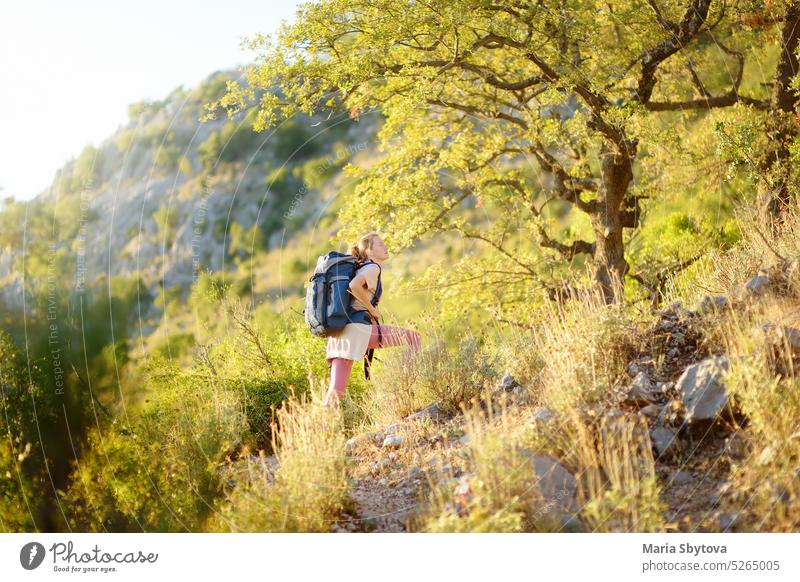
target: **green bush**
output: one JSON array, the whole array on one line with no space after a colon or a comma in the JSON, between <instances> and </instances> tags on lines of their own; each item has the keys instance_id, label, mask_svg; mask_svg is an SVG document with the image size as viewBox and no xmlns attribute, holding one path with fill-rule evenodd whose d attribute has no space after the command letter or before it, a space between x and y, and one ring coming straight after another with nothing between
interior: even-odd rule
<instances>
[{"instance_id":1,"label":"green bush","mask_svg":"<svg viewBox=\"0 0 800 582\"><path fill-rule=\"evenodd\" d=\"M39 439L36 433L36 415L31 398L35 393L33 389L29 392L24 363L20 353L12 339L7 333L0 331L0 417L0 502L0 532L33 532L37 526L36 519L45 498L36 482L43 483L45 473L40 453Z\"/></svg>"},{"instance_id":2,"label":"green bush","mask_svg":"<svg viewBox=\"0 0 800 582\"><path fill-rule=\"evenodd\" d=\"M67 498L75 510L71 526L79 530L99 531L104 528L114 531L202 531L219 491L221 466L226 455L239 445L246 426L244 411L236 391L217 381L201 364L182 371L168 361L154 358L148 366L146 379L149 389L143 408L131 418L114 420L105 430L92 430L88 453L74 469Z\"/></svg>"}]
</instances>

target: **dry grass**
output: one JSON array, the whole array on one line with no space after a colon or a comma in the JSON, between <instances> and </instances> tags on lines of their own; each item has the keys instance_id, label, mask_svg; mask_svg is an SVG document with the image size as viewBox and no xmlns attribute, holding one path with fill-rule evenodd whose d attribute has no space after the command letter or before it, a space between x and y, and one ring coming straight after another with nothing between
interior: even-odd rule
<instances>
[{"instance_id":1,"label":"dry grass","mask_svg":"<svg viewBox=\"0 0 800 582\"><path fill-rule=\"evenodd\" d=\"M444 339L438 336L429 340L419 353L414 353L405 348L382 349L381 356L385 361L383 366L375 373L373 382L364 399L363 408L365 415L376 426L384 425L400 419L433 402L437 402L442 410L456 414L462 405L475 401L483 392L486 386L496 379L497 373L475 337L469 336L462 338L455 349L449 349Z\"/></svg>"},{"instance_id":2,"label":"dry grass","mask_svg":"<svg viewBox=\"0 0 800 582\"><path fill-rule=\"evenodd\" d=\"M420 406L424 405L416 390L417 381L420 375L420 368L416 358L426 357L422 354L413 357L406 348L384 350L379 354L383 364L374 370L370 387L365 393L360 406L368 425L378 426L391 423L413 412Z\"/></svg>"},{"instance_id":3,"label":"dry grass","mask_svg":"<svg viewBox=\"0 0 800 582\"><path fill-rule=\"evenodd\" d=\"M533 522L537 509L542 505L537 498L529 460L521 453L520 420L512 410L489 411L488 418L478 406L465 412L465 429L469 442L464 455L470 474L462 479L449 479L431 482L431 493L414 529L429 532L508 532L535 531L540 524Z\"/></svg>"},{"instance_id":4,"label":"dry grass","mask_svg":"<svg viewBox=\"0 0 800 582\"><path fill-rule=\"evenodd\" d=\"M740 210L739 218L743 241L729 252L719 255L714 265L705 272L699 282L701 287L728 294L732 308L705 317L702 323L705 344L709 352L727 354L730 367L725 380L746 426L740 433L747 440L749 453L742 459L733 459L722 508L737 516L737 528L744 531L796 531L800 525L800 484L797 477L800 464L800 384L798 380L798 354L785 339L774 333L776 326L800 328L800 269L798 263L800 244L800 213L790 214L781 230L771 231L764 227L753 210ZM762 298L748 298L736 290L757 273L760 268L766 271L772 283L772 290ZM775 327L769 331L765 330L766 323Z\"/></svg>"},{"instance_id":5,"label":"dry grass","mask_svg":"<svg viewBox=\"0 0 800 582\"><path fill-rule=\"evenodd\" d=\"M493 532L558 531L564 525L561 517L547 509L535 486L527 450L555 458L577 478L576 510L588 531L659 532L667 529L648 428L642 416L603 406L614 389L628 382L626 366L648 343L638 324L648 324L627 306L605 306L598 296L588 295L578 302L546 304L538 312L533 330L514 331L489 352L474 338L465 338L452 350L443 341L429 340L420 354L412 355L404 349L382 350L372 383L363 397L350 402L366 427L385 426L434 401L452 412L462 410L466 445L458 444L458 437L441 439L440 449L429 445L439 426L412 423L397 430L405 438L403 448L388 453L371 440L363 441L354 452L362 459L353 472L359 478L392 477L391 467L421 467L429 479L427 494L412 525L415 530L433 532ZM724 507L740 514L746 529L756 531L796 531L800 523L800 385L796 372L800 360L788 344L769 343L763 327L766 322L800 328L800 268L790 267L798 257L799 219L793 216L780 234L759 232L751 215L740 216L744 241L733 250L706 258L671 287L687 305L709 292L730 294L763 267L778 264L770 273L776 292L759 300L733 299L733 309L703 317L704 351L727 354L731 362L726 382L748 424L742 431L750 440L752 455L733 463ZM222 515L244 531L327 531L347 498L341 416L326 415L312 404L289 403L282 411L277 448L281 466L272 478L249 462ZM496 404L486 392L507 369L525 386L532 399L529 405ZM549 422L530 422L531 405L547 407L554 416ZM448 478L441 470L445 464L466 472L463 479ZM427 470L435 454L437 467Z\"/></svg>"},{"instance_id":6,"label":"dry grass","mask_svg":"<svg viewBox=\"0 0 800 582\"><path fill-rule=\"evenodd\" d=\"M743 432L750 441L750 454L733 465L725 508L738 516L739 528L749 531L791 532L800 528L800 408L800 379L797 374L798 356L787 343L771 338L762 328L763 321L768 320L785 325L797 322L797 310L784 303L767 302L740 314L732 313L724 326L724 336L730 364L727 380L728 389L735 397L737 406L747 420L747 430Z\"/></svg>"},{"instance_id":7,"label":"dry grass","mask_svg":"<svg viewBox=\"0 0 800 582\"><path fill-rule=\"evenodd\" d=\"M612 389L628 379L625 370L641 339L623 307L605 305L598 296L588 295L584 300L546 306L541 310L539 323L532 332L515 333L512 341L498 349L499 362L527 386L534 404L547 407L556 415L552 422L531 424L526 417L531 411L526 407L501 408L486 417L472 409L466 413L466 431L469 438L467 468L473 475L469 480L472 491L467 505L458 491L459 483L434 483L428 507L419 527L426 531L558 531L563 525L549 511L542 511L542 499L536 499L527 457L519 452L521 447L556 458L577 476L579 512L587 528L602 531L662 531L664 524L649 437L645 423L634 416L586 418L583 413L587 406L604 402Z\"/></svg>"},{"instance_id":8,"label":"dry grass","mask_svg":"<svg viewBox=\"0 0 800 582\"><path fill-rule=\"evenodd\" d=\"M274 441L278 467L274 474L266 469L262 459L247 457L235 477L236 485L217 519L217 528L223 530L257 532L328 532L340 514L348 497L348 482L346 476L345 442L339 413L322 407L317 394L313 391L312 398L300 401L290 397L277 412L277 426L273 427Z\"/></svg>"},{"instance_id":9,"label":"dry grass","mask_svg":"<svg viewBox=\"0 0 800 582\"><path fill-rule=\"evenodd\" d=\"M626 379L625 370L635 348L636 336L632 322L622 306L606 306L598 295L591 295L582 301L574 301L567 304L550 304L542 308L542 320L531 337L531 350L526 356L535 366L537 362L546 363L537 375L536 382L530 387L539 402L557 411L565 412L578 407L584 403L602 400L614 386Z\"/></svg>"},{"instance_id":10,"label":"dry grass","mask_svg":"<svg viewBox=\"0 0 800 582\"><path fill-rule=\"evenodd\" d=\"M660 499L660 491L657 481L647 424L640 415L619 413L604 415L593 423L586 423L577 418L572 419L571 441L575 444L563 454L577 469L580 502L582 506L582 515L591 531L610 532L658 532L664 529L663 511L665 506Z\"/></svg>"}]
</instances>

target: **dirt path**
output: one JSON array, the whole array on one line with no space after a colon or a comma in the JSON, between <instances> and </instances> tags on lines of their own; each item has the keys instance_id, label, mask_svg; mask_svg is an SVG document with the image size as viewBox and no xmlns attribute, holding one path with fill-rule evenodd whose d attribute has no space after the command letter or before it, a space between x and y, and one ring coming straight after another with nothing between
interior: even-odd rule
<instances>
[{"instance_id":1,"label":"dirt path","mask_svg":"<svg viewBox=\"0 0 800 582\"><path fill-rule=\"evenodd\" d=\"M411 486L399 485L392 486L387 483L370 479L354 479L352 482L353 490L351 494L352 507L346 511L341 522L334 527L334 531L359 532L408 532L409 519L417 508L418 504L417 490Z\"/></svg>"},{"instance_id":2,"label":"dirt path","mask_svg":"<svg viewBox=\"0 0 800 582\"><path fill-rule=\"evenodd\" d=\"M457 477L461 473L452 460L464 445L462 419L439 418L420 421L405 420L373 433L363 434L349 441L349 475L352 488L349 507L345 510L342 520L331 529L334 531L357 532L411 532L410 523L417 513L432 482ZM402 439L395 447L386 445L385 438Z\"/></svg>"},{"instance_id":3,"label":"dirt path","mask_svg":"<svg viewBox=\"0 0 800 582\"><path fill-rule=\"evenodd\" d=\"M665 423L679 437L679 446L676 454L659 456L656 460L656 469L662 489L662 499L668 507L665 513L669 531L696 532L720 531L719 519L715 509L719 503L719 496L729 471L729 461L725 454L725 437L729 433L722 426L712 424L693 427L682 421L677 403L682 398L675 388L675 383L687 367L701 361L708 356L699 343L699 334L692 326L692 316L679 309L666 311L654 327L650 358L652 363L653 351L660 351L664 356L660 367L651 366L653 380L661 385L668 403L672 402L676 410L678 422ZM652 427L665 425L663 415L651 423Z\"/></svg>"}]
</instances>

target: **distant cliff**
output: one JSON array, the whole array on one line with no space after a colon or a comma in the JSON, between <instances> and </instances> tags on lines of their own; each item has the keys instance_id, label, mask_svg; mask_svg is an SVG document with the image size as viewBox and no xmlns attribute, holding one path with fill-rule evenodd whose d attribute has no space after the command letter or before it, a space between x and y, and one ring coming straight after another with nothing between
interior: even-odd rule
<instances>
[{"instance_id":1,"label":"distant cliff","mask_svg":"<svg viewBox=\"0 0 800 582\"><path fill-rule=\"evenodd\" d=\"M129 122L98 146L89 146L58 171L51 187L28 203L7 201L0 215L0 287L7 302L20 299L24 258L27 277L36 276L34 256L46 264L46 253L71 263L77 289L104 276L138 275L148 288L188 286L201 270L236 270L241 261L276 246L323 211L338 188L341 168L349 161L369 156L377 118L355 122L346 117L291 119L273 130L258 134L251 129L256 111L248 111L229 121L222 111L214 121L200 122L205 105L223 94L228 79L239 78L236 72L220 70L191 91L179 86L162 101L137 103L129 106Z\"/></svg>"}]
</instances>

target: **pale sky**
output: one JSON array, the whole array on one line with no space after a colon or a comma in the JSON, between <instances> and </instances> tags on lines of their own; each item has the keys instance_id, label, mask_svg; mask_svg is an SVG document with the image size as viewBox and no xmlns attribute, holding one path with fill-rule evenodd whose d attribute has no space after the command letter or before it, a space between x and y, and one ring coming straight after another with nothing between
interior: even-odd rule
<instances>
[{"instance_id":1,"label":"pale sky","mask_svg":"<svg viewBox=\"0 0 800 582\"><path fill-rule=\"evenodd\" d=\"M29 199L50 186L56 170L90 143L96 146L127 121L127 105L143 99L162 99L180 85L190 89L215 70L230 69L254 61L254 54L239 47L243 37L274 32L282 20L293 20L299 0L141 0L124 2L116 0L4 0L0 5L0 198Z\"/></svg>"}]
</instances>

